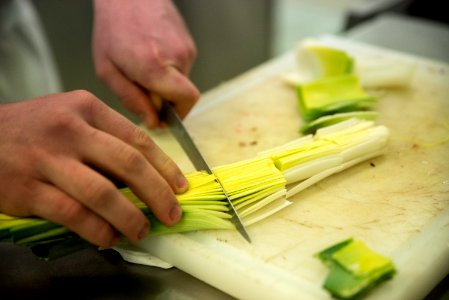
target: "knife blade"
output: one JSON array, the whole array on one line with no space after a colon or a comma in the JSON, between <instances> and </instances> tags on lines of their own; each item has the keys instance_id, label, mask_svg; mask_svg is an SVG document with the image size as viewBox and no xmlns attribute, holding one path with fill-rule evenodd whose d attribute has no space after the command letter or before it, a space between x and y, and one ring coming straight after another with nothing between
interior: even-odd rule
<instances>
[{"instance_id":1,"label":"knife blade","mask_svg":"<svg viewBox=\"0 0 449 300\"><path fill-rule=\"evenodd\" d=\"M160 115L162 120L167 124L169 129L191 161L197 171L205 171L209 174L213 174L213 172L198 149L174 108L169 101L163 100ZM251 243L251 240L233 204L219 179L215 176L217 182L220 186L225 196L230 208L231 220L237 230L247 241Z\"/></svg>"}]
</instances>

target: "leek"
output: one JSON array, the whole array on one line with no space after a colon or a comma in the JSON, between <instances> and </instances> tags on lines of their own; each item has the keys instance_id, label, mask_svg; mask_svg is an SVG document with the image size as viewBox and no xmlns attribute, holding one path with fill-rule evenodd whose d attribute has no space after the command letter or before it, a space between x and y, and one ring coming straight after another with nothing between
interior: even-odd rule
<instances>
[{"instance_id":1,"label":"leek","mask_svg":"<svg viewBox=\"0 0 449 300\"><path fill-rule=\"evenodd\" d=\"M357 75L343 75L341 76L331 77L318 80L298 86L297 91L300 112L302 117L305 121L311 121L322 116L340 112L346 112L360 110L367 110L372 108L376 103L376 98L367 94L361 86Z\"/></svg>"},{"instance_id":2,"label":"leek","mask_svg":"<svg viewBox=\"0 0 449 300\"><path fill-rule=\"evenodd\" d=\"M119 190L142 211L151 220L152 228L150 235L155 235L212 229L231 230L235 227L230 221L229 207L218 181L222 184L245 225L249 226L266 218L291 204L290 197L321 180L364 160L382 154L385 148L389 133L386 127L374 124L374 122L353 118L318 130L315 135L309 135L260 153L253 158L213 168L214 175L203 172L194 172L185 174L190 187L184 194L176 195L184 213L182 219L177 225L170 227L162 225L153 215L147 206L127 187ZM75 234L67 229L43 219L35 218L15 218L0 213L0 241L8 241L29 247L38 255L54 257L67 254L81 248L76 246L76 240L85 247L87 243L83 241Z\"/></svg>"},{"instance_id":3,"label":"leek","mask_svg":"<svg viewBox=\"0 0 449 300\"><path fill-rule=\"evenodd\" d=\"M297 62L298 70L302 71L307 70L309 74L303 74L301 77L301 73L294 71L284 74L284 78L290 85L297 86L318 79L343 75L353 73L355 65L354 58L344 51L343 50L327 46L311 40L307 40L298 45L297 50Z\"/></svg>"},{"instance_id":4,"label":"leek","mask_svg":"<svg viewBox=\"0 0 449 300\"><path fill-rule=\"evenodd\" d=\"M377 101L376 97L367 94L362 86L358 75L354 71L356 67L356 61L351 55L341 49L333 48L312 40L306 40L298 46L297 57L299 70L309 72L308 76L300 76L298 72L291 72L283 78L296 88L299 110L304 123L300 130L302 134L315 133L317 129L337 123L350 118L359 118L367 120L374 120L378 114L368 110L373 108ZM369 78L370 74L364 74L363 79Z\"/></svg>"},{"instance_id":5,"label":"leek","mask_svg":"<svg viewBox=\"0 0 449 300\"><path fill-rule=\"evenodd\" d=\"M315 135L309 138L300 138L296 145L292 142L283 147L278 147L273 150L263 151L259 155L263 157L270 157L282 172L288 184L297 183L334 168L343 169L349 166L351 162L360 158L366 159L373 154L378 155L385 150L389 133L388 129L384 126L380 125L375 125L372 121L368 121L357 119L351 119L326 127L319 129Z\"/></svg>"},{"instance_id":6,"label":"leek","mask_svg":"<svg viewBox=\"0 0 449 300\"><path fill-rule=\"evenodd\" d=\"M354 240L351 238L334 245L316 254L317 257L330 268L330 272L322 286L331 293L334 297L342 299L355 299L367 294L371 290L383 282L393 277L396 271L393 262L388 258L376 252L369 248L361 241Z\"/></svg>"},{"instance_id":7,"label":"leek","mask_svg":"<svg viewBox=\"0 0 449 300\"><path fill-rule=\"evenodd\" d=\"M329 77L338 76L344 74L352 74L354 67L354 60L349 54L342 50L326 46L311 42L306 42L303 49L311 54L310 56L315 58L318 62L320 71L322 71L317 75L320 77Z\"/></svg>"},{"instance_id":8,"label":"leek","mask_svg":"<svg viewBox=\"0 0 449 300\"><path fill-rule=\"evenodd\" d=\"M332 125L352 118L356 118L366 120L374 120L378 117L378 113L374 111L353 111L349 112L337 113L335 114L322 116L308 123L304 124L302 128L301 127L301 132L304 134L314 133L320 128Z\"/></svg>"}]
</instances>

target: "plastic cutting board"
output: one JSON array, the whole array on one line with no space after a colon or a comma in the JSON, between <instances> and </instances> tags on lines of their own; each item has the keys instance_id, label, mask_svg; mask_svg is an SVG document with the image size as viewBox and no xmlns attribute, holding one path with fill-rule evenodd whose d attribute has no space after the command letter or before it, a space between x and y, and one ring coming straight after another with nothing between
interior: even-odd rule
<instances>
[{"instance_id":1,"label":"plastic cutting board","mask_svg":"<svg viewBox=\"0 0 449 300\"><path fill-rule=\"evenodd\" d=\"M247 228L254 242L250 245L234 231L206 231L147 238L138 247L150 253L230 295L240 299L331 299L321 286L329 270L313 255L318 251L341 240L352 237L362 240L371 248L393 259L398 271L393 279L371 293L367 299L422 299L449 271L449 65L329 36L320 39L323 43L340 48L352 54L358 62L394 61L390 68L402 63L412 63L416 65L411 84L407 89L368 90L381 97L376 109L381 114L376 122L386 125L392 133L386 155L362 163L322 181L295 196L293 204L267 219ZM285 143L299 136L298 129L301 123L297 108L295 91L281 80L280 74L295 68L295 49L205 93L185 122L198 146L212 167L251 157L260 151ZM172 156L185 171L191 171L192 167L175 141L165 131L151 134L161 147Z\"/></svg>"}]
</instances>

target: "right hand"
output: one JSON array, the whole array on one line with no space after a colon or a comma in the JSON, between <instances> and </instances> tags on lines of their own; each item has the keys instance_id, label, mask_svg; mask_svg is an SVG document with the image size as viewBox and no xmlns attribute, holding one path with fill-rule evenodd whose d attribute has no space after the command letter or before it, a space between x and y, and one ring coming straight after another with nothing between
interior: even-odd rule
<instances>
[{"instance_id":1,"label":"right hand","mask_svg":"<svg viewBox=\"0 0 449 300\"><path fill-rule=\"evenodd\" d=\"M155 128L160 126L159 112L161 104L160 97L172 102L181 119L185 117L200 97L200 93L196 86L189 80L188 75L195 59L197 51L193 40L181 16L172 2L168 0L135 0L131 1L121 0L94 0L93 56L96 73L119 97L126 108L140 117L149 128Z\"/></svg>"},{"instance_id":2,"label":"right hand","mask_svg":"<svg viewBox=\"0 0 449 300\"><path fill-rule=\"evenodd\" d=\"M175 195L187 190L187 182L183 174L173 161L158 148L145 132L103 103L90 93L83 91L75 91L67 93L49 95L13 104L0 105L0 131L2 135L0 142L0 212L16 216L38 216L62 225L72 230L91 243L104 247L110 247L119 240L120 233L127 237L130 241L136 243L145 237L150 227L149 221L139 209L126 198L104 174L109 174L125 183L151 210L162 223L170 227L180 220L182 212Z\"/></svg>"}]
</instances>

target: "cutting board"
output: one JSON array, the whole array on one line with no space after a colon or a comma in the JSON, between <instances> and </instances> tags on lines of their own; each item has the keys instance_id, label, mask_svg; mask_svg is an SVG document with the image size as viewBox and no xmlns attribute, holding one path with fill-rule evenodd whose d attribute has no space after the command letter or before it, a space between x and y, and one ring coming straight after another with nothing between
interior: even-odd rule
<instances>
[{"instance_id":1,"label":"cutting board","mask_svg":"<svg viewBox=\"0 0 449 300\"><path fill-rule=\"evenodd\" d=\"M329 270L313 255L324 248L349 237L362 240L372 249L392 258L399 272L394 278L371 293L368 299L422 299L449 271L449 65L411 56L331 36L319 38L325 44L340 48L352 54L358 62L393 60L392 68L402 63L415 64L415 70L410 87L368 90L380 97L376 110L381 114L376 122L387 126L391 132L387 153L382 156L362 163L322 181L291 198L293 204L267 219L248 228L253 243L248 243L234 231L204 231L147 238L139 244L140 248L232 296L242 299L331 299L321 286ZM212 167L256 156L258 152L287 142L299 137L298 130L302 122L298 112L295 91L282 80L280 74L296 68L295 49L207 92L184 122L196 143ZM179 146L166 131L150 133L163 149L187 172L194 169Z\"/></svg>"}]
</instances>

